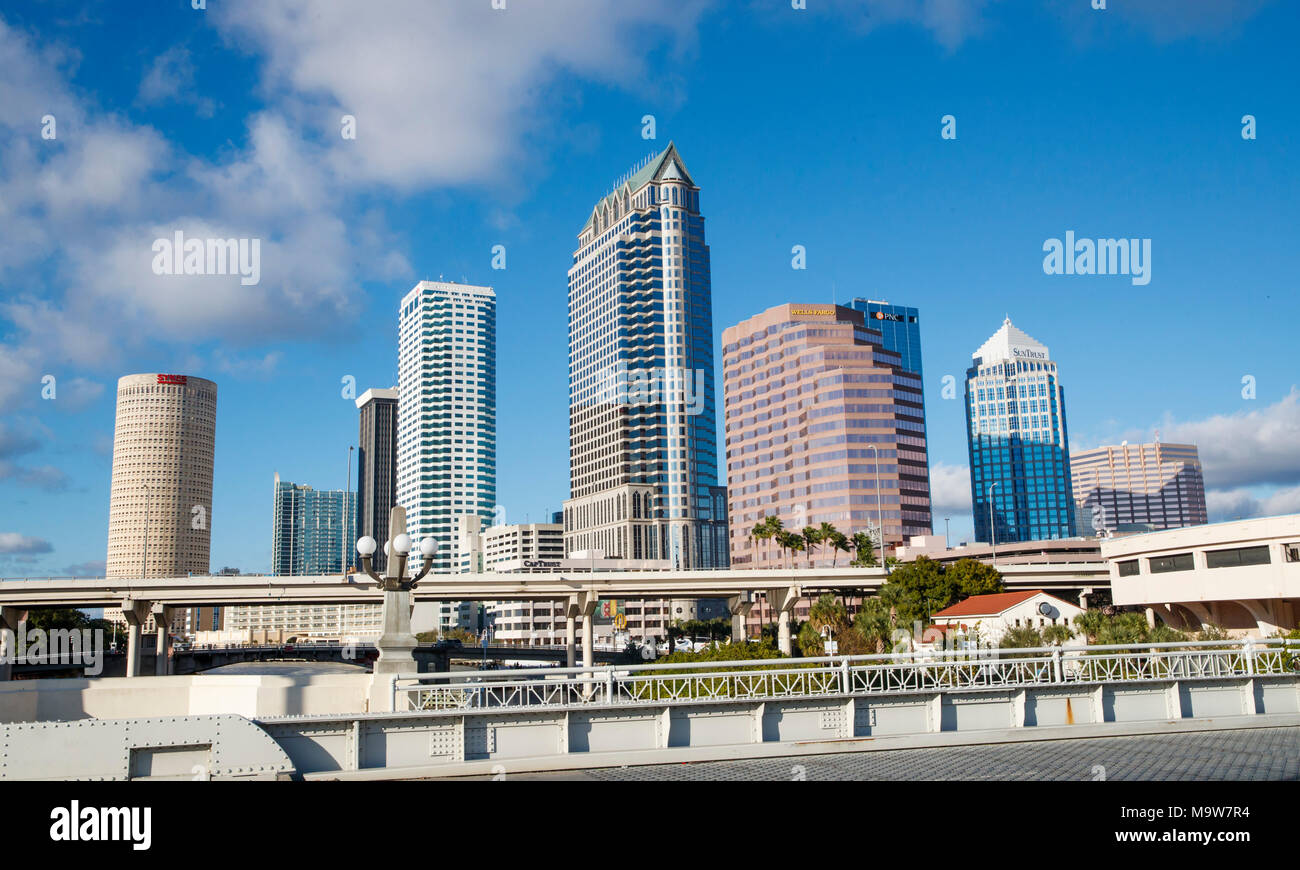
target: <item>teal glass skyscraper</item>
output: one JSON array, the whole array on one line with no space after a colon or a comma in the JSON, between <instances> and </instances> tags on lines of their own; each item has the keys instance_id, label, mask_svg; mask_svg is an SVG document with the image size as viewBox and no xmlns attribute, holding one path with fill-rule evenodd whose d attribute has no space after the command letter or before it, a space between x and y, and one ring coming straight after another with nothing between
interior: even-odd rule
<instances>
[{"instance_id":1,"label":"teal glass skyscraper","mask_svg":"<svg viewBox=\"0 0 1300 870\"><path fill-rule=\"evenodd\" d=\"M698 188L673 143L642 163L596 203L580 233L569 276L570 499L564 503L565 551L603 550L607 557L668 560L673 567L685 569L720 567L728 565L725 488L718 487L710 269Z\"/></svg>"},{"instance_id":2,"label":"teal glass skyscraper","mask_svg":"<svg viewBox=\"0 0 1300 870\"><path fill-rule=\"evenodd\" d=\"M275 575L300 575L341 574L350 563L355 539L356 494L340 490L320 491L308 486L281 481L277 472L274 479L273 531L271 573Z\"/></svg>"},{"instance_id":3,"label":"teal glass skyscraper","mask_svg":"<svg viewBox=\"0 0 1300 870\"><path fill-rule=\"evenodd\" d=\"M1048 348L1014 326L1008 317L999 330L975 352L966 377L966 406L975 540L995 543L1066 538L1075 535L1075 516L1063 390Z\"/></svg>"}]
</instances>

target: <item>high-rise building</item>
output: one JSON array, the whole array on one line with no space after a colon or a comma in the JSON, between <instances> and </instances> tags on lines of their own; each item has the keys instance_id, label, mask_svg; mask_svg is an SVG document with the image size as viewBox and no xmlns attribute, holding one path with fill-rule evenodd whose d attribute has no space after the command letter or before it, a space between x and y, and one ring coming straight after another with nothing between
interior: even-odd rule
<instances>
[{"instance_id":1,"label":"high-rise building","mask_svg":"<svg viewBox=\"0 0 1300 870\"><path fill-rule=\"evenodd\" d=\"M966 407L975 540L987 543L1067 538L1077 534L1063 388L1048 348L1019 329L1007 318L999 330L974 353L966 378Z\"/></svg>"},{"instance_id":2,"label":"high-rise building","mask_svg":"<svg viewBox=\"0 0 1300 870\"><path fill-rule=\"evenodd\" d=\"M151 373L124 376L118 380L112 470L106 576L110 578L173 577L209 573L217 385L210 380L184 375ZM196 620L188 609L176 609L171 625L178 630ZM106 617L121 621L121 610L108 610Z\"/></svg>"},{"instance_id":3,"label":"high-rise building","mask_svg":"<svg viewBox=\"0 0 1300 870\"><path fill-rule=\"evenodd\" d=\"M432 536L438 544L433 571L452 572L456 549L455 518L463 513L491 520L496 502L496 390L495 295L492 288L446 282L421 281L402 300L399 319L399 382L397 467L397 502L406 508L407 532L415 543Z\"/></svg>"},{"instance_id":4,"label":"high-rise building","mask_svg":"<svg viewBox=\"0 0 1300 870\"><path fill-rule=\"evenodd\" d=\"M373 569L379 573L385 572L387 559L382 546L388 539L388 525L391 509L396 504L398 407L398 389L368 389L356 401L360 418L358 450L357 499L358 516L356 522L358 535L373 537L379 545L373 556ZM355 547L351 560L356 563Z\"/></svg>"},{"instance_id":5,"label":"high-rise building","mask_svg":"<svg viewBox=\"0 0 1300 870\"><path fill-rule=\"evenodd\" d=\"M786 560L775 546L753 539L752 529L765 516L776 515L790 532L827 522L848 536L861 530L879 542L876 530L884 526L883 543L894 547L912 536L929 534L931 524L927 447L920 375L902 367L900 354L883 346L881 333L857 311L840 305L779 305L723 331L725 430L729 503L731 563L735 567L779 567ZM826 546L799 559L821 565L844 564L852 557Z\"/></svg>"},{"instance_id":6,"label":"high-rise building","mask_svg":"<svg viewBox=\"0 0 1300 870\"><path fill-rule=\"evenodd\" d=\"M1207 523L1208 518L1201 464L1196 445L1163 443L1158 440L1152 443L1110 445L1072 453L1070 457L1073 493L1077 508L1076 516L1082 531L1104 532L1129 531L1155 531Z\"/></svg>"},{"instance_id":7,"label":"high-rise building","mask_svg":"<svg viewBox=\"0 0 1300 870\"><path fill-rule=\"evenodd\" d=\"M277 472L274 477L271 573L275 575L304 575L343 574L350 564L356 538L356 494L340 490L316 490L309 486L282 481Z\"/></svg>"},{"instance_id":8,"label":"high-rise building","mask_svg":"<svg viewBox=\"0 0 1300 870\"><path fill-rule=\"evenodd\" d=\"M720 567L727 565L725 488L718 486L712 336L710 264L697 186L673 144L644 163L597 202L580 233L569 276L570 499L563 504L566 550L601 550L610 558L663 559L680 569Z\"/></svg>"},{"instance_id":9,"label":"high-rise building","mask_svg":"<svg viewBox=\"0 0 1300 870\"><path fill-rule=\"evenodd\" d=\"M863 313L868 327L881 332L881 344L888 350L896 352L900 355L902 368L915 374L923 379L919 318L918 308L896 305L883 301L855 298L849 307Z\"/></svg>"}]
</instances>

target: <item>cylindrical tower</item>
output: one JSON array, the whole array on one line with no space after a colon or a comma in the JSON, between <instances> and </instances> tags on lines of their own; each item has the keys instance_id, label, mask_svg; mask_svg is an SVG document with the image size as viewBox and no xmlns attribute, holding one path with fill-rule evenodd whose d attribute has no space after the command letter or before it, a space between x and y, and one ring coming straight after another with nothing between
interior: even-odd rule
<instances>
[{"instance_id":1,"label":"cylindrical tower","mask_svg":"<svg viewBox=\"0 0 1300 870\"><path fill-rule=\"evenodd\" d=\"M110 506L107 577L171 577L209 573L217 384L207 379L172 374L134 374L118 379Z\"/></svg>"}]
</instances>

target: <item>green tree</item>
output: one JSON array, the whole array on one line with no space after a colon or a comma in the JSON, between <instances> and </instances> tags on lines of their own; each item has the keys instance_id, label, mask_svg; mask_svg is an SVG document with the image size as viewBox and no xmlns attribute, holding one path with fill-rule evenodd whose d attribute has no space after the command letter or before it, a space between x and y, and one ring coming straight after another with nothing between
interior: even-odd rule
<instances>
[{"instance_id":1,"label":"green tree","mask_svg":"<svg viewBox=\"0 0 1300 870\"><path fill-rule=\"evenodd\" d=\"M42 609L29 610L26 617L26 626L29 631L39 629L46 631L61 629L77 629L92 628L91 620L83 611L75 609Z\"/></svg>"},{"instance_id":2,"label":"green tree","mask_svg":"<svg viewBox=\"0 0 1300 870\"><path fill-rule=\"evenodd\" d=\"M875 567L877 563L873 543L868 535L862 531L852 534L852 546L855 552L851 565L855 567Z\"/></svg>"},{"instance_id":3,"label":"green tree","mask_svg":"<svg viewBox=\"0 0 1300 870\"><path fill-rule=\"evenodd\" d=\"M885 653L891 644L893 626L890 619L889 609L879 597L864 599L853 622L853 629L865 642L873 653Z\"/></svg>"},{"instance_id":4,"label":"green tree","mask_svg":"<svg viewBox=\"0 0 1300 870\"><path fill-rule=\"evenodd\" d=\"M794 554L804 550L805 546L804 539L800 533L792 532L782 532L778 534L783 549L791 554L792 561L795 557Z\"/></svg>"},{"instance_id":5,"label":"green tree","mask_svg":"<svg viewBox=\"0 0 1300 870\"><path fill-rule=\"evenodd\" d=\"M1063 644L1074 637L1074 632L1067 624L1061 623L1059 624L1045 626L1041 632L1042 638L1045 644Z\"/></svg>"},{"instance_id":6,"label":"green tree","mask_svg":"<svg viewBox=\"0 0 1300 870\"><path fill-rule=\"evenodd\" d=\"M1003 649L1020 648L1034 648L1044 646L1044 638L1041 632L1031 625L1007 627L998 642L998 647Z\"/></svg>"},{"instance_id":7,"label":"green tree","mask_svg":"<svg viewBox=\"0 0 1300 870\"><path fill-rule=\"evenodd\" d=\"M831 536L826 541L832 549L833 559L832 567L836 566L839 552L849 552L851 548L851 544L847 536L843 533L835 530Z\"/></svg>"},{"instance_id":8,"label":"green tree","mask_svg":"<svg viewBox=\"0 0 1300 870\"><path fill-rule=\"evenodd\" d=\"M807 556L806 563L808 567L811 567L811 561L813 554L813 549L822 541L821 532L818 528L811 526L806 526L802 532L802 537L806 550Z\"/></svg>"},{"instance_id":9,"label":"green tree","mask_svg":"<svg viewBox=\"0 0 1300 870\"><path fill-rule=\"evenodd\" d=\"M928 621L931 614L952 604L957 592L951 580L946 577L940 564L922 555L914 561L900 565L891 573L887 582L881 587L880 596L885 605L893 611L901 624L909 626L916 621Z\"/></svg>"},{"instance_id":10,"label":"green tree","mask_svg":"<svg viewBox=\"0 0 1300 870\"><path fill-rule=\"evenodd\" d=\"M999 593L1006 591L1000 573L992 566L970 558L963 558L945 567L944 574L952 581L960 595L959 600L975 595Z\"/></svg>"},{"instance_id":11,"label":"green tree","mask_svg":"<svg viewBox=\"0 0 1300 870\"><path fill-rule=\"evenodd\" d=\"M834 636L850 626L850 621L846 607L831 594L822 594L812 605L809 612L809 621L819 633L823 627L829 626Z\"/></svg>"},{"instance_id":12,"label":"green tree","mask_svg":"<svg viewBox=\"0 0 1300 870\"><path fill-rule=\"evenodd\" d=\"M813 625L811 621L805 621L800 628L796 636L796 642L801 655L805 657L813 657L825 655L824 639L820 633Z\"/></svg>"},{"instance_id":13,"label":"green tree","mask_svg":"<svg viewBox=\"0 0 1300 870\"><path fill-rule=\"evenodd\" d=\"M758 541L770 542L775 532L769 521L771 517L765 516L757 523L756 523L751 531L751 537Z\"/></svg>"}]
</instances>

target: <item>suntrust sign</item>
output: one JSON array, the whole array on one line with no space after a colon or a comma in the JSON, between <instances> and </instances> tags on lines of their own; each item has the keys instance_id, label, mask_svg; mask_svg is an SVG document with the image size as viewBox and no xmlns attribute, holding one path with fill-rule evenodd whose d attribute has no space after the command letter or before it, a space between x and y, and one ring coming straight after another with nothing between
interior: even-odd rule
<instances>
[{"instance_id":1,"label":"suntrust sign","mask_svg":"<svg viewBox=\"0 0 1300 870\"><path fill-rule=\"evenodd\" d=\"M1048 354L1046 350L1039 350L1027 348L1011 347L1012 356L1018 359L1043 360L1048 360Z\"/></svg>"}]
</instances>

